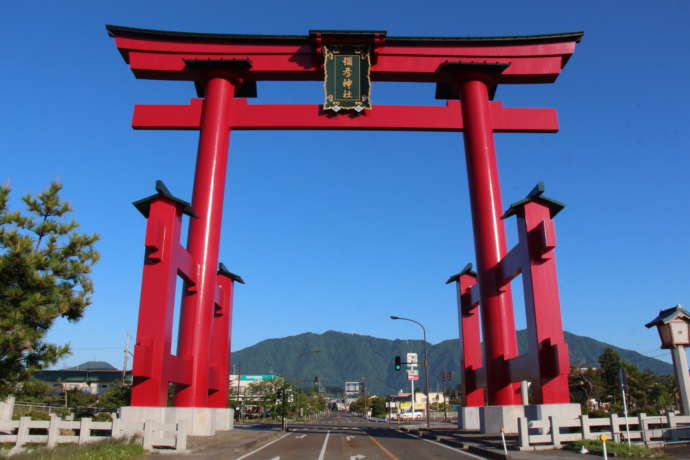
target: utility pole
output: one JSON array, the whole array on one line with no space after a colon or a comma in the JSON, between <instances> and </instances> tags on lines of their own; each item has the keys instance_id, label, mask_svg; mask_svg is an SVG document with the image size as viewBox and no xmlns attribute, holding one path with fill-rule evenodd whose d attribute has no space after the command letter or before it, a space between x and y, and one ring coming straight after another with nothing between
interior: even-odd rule
<instances>
[{"instance_id":1,"label":"utility pole","mask_svg":"<svg viewBox=\"0 0 690 460\"><path fill-rule=\"evenodd\" d=\"M626 398L625 385L626 378L625 377L625 372L622 366L619 369L619 381L624 411L624 414L626 422L626 437L629 448L631 445L629 426L628 417L628 410Z\"/></svg>"},{"instance_id":2,"label":"utility pole","mask_svg":"<svg viewBox=\"0 0 690 460\"><path fill-rule=\"evenodd\" d=\"M446 371L441 370L441 378L443 395L444 413L444 422L447 422L447 412L446 391L446 382L450 380L450 370L447 374Z\"/></svg>"},{"instance_id":3,"label":"utility pole","mask_svg":"<svg viewBox=\"0 0 690 460\"><path fill-rule=\"evenodd\" d=\"M130 352L129 351L129 345L130 335L127 331L125 343L123 360L122 377L122 384L124 385L126 381L126 372L128 365L128 360Z\"/></svg>"},{"instance_id":4,"label":"utility pole","mask_svg":"<svg viewBox=\"0 0 690 460\"><path fill-rule=\"evenodd\" d=\"M368 403L366 386L366 382L365 377L362 377L362 382L364 397L364 414L366 419L368 420Z\"/></svg>"},{"instance_id":5,"label":"utility pole","mask_svg":"<svg viewBox=\"0 0 690 460\"><path fill-rule=\"evenodd\" d=\"M287 431L286 416L286 394L287 390L286 383L286 379L284 376L282 391L282 421L281 423L282 427L282 431Z\"/></svg>"},{"instance_id":6,"label":"utility pole","mask_svg":"<svg viewBox=\"0 0 690 460\"><path fill-rule=\"evenodd\" d=\"M240 400L240 389L241 371L241 367L240 363L237 363L237 407L239 411L238 419L241 423L242 414L242 410L243 402L241 398Z\"/></svg>"}]
</instances>

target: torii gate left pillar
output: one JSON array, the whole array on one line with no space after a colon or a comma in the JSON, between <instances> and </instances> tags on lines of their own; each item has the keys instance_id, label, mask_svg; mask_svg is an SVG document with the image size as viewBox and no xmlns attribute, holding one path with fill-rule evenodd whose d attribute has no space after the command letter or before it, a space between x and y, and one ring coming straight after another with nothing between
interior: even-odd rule
<instances>
[{"instance_id":1,"label":"torii gate left pillar","mask_svg":"<svg viewBox=\"0 0 690 460\"><path fill-rule=\"evenodd\" d=\"M186 65L200 73L199 83L204 85L206 97L203 104L192 203L192 207L199 218L190 221L188 240L188 250L199 265L199 276L194 294L185 298L181 315L179 349L181 354L192 357L189 385L177 385L175 405L179 407L209 407L209 368L211 352L207 336L211 327L216 289L216 269L218 262L230 132L228 119L237 86L241 85L240 73L248 68L247 61L231 61L223 63L208 61L189 61Z\"/></svg>"}]
</instances>

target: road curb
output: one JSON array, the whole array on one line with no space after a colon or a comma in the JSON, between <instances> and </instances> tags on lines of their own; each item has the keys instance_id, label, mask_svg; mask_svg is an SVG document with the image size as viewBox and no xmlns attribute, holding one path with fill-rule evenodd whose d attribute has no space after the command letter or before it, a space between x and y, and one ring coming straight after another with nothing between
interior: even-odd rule
<instances>
[{"instance_id":1,"label":"road curb","mask_svg":"<svg viewBox=\"0 0 690 460\"><path fill-rule=\"evenodd\" d=\"M478 446L474 445L470 445L467 450L471 453L481 456L488 459L495 460L508 460L509 458L502 452L497 452L492 449Z\"/></svg>"}]
</instances>

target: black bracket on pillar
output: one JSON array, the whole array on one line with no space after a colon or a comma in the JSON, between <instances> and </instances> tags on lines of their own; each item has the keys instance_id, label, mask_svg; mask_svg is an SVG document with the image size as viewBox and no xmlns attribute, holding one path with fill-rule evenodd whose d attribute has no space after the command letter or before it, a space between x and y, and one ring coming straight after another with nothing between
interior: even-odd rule
<instances>
[{"instance_id":1,"label":"black bracket on pillar","mask_svg":"<svg viewBox=\"0 0 690 460\"><path fill-rule=\"evenodd\" d=\"M183 213L188 215L193 218L197 218L197 217L192 208L190 203L172 195L162 180L157 180L155 186L157 193L148 197L136 201L132 203L139 212L147 218L149 217L150 204L156 199L161 198L166 199L176 204L181 208Z\"/></svg>"},{"instance_id":2,"label":"black bracket on pillar","mask_svg":"<svg viewBox=\"0 0 690 460\"><path fill-rule=\"evenodd\" d=\"M231 272L227 269L223 263L219 263L218 274L225 276L231 279L236 282L243 284L245 284L245 283L241 276L238 275Z\"/></svg>"},{"instance_id":3,"label":"black bracket on pillar","mask_svg":"<svg viewBox=\"0 0 690 460\"><path fill-rule=\"evenodd\" d=\"M447 61L439 66L437 73L445 74L437 81L435 99L460 99L460 94L455 82L449 80L449 75L477 73L494 76L501 73L510 66L510 63L494 62L455 62ZM497 85L494 81L488 87L490 100L494 100Z\"/></svg>"},{"instance_id":4,"label":"black bracket on pillar","mask_svg":"<svg viewBox=\"0 0 690 460\"><path fill-rule=\"evenodd\" d=\"M198 97L205 97L205 85L203 79L203 75L209 71L216 70L226 70L241 73L248 71L252 66L251 60L245 59L185 59L186 68L193 74L194 78L196 92ZM241 85L235 90L235 98L253 98L257 97L257 86L256 81L243 79Z\"/></svg>"},{"instance_id":5,"label":"black bracket on pillar","mask_svg":"<svg viewBox=\"0 0 690 460\"><path fill-rule=\"evenodd\" d=\"M472 263L468 263L459 273L453 275L447 280L445 284L449 284L453 282L457 282L461 276L465 275L469 275L475 278L477 277L477 273L472 270Z\"/></svg>"},{"instance_id":6,"label":"black bracket on pillar","mask_svg":"<svg viewBox=\"0 0 690 460\"><path fill-rule=\"evenodd\" d=\"M544 190L544 182L539 182L528 194L525 199L516 202L510 205L510 206L501 218L505 219L514 215L518 215L522 214L524 205L530 202L539 202L548 208L550 212L550 217L554 218L561 210L565 208L565 204L556 200L543 196Z\"/></svg>"}]
</instances>

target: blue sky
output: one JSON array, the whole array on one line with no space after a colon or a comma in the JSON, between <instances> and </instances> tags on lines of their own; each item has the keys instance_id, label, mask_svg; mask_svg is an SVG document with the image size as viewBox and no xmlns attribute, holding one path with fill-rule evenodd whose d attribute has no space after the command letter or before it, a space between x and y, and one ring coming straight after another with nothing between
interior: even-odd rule
<instances>
[{"instance_id":1,"label":"blue sky","mask_svg":"<svg viewBox=\"0 0 690 460\"><path fill-rule=\"evenodd\" d=\"M74 352L60 367L98 358L120 366L126 332L136 333L145 222L130 202L152 193L155 179L163 179L174 194L191 200L197 132L135 131L130 128L133 104L183 104L196 95L192 83L135 80L106 33L104 24L196 32L276 34L307 34L309 29L386 29L391 36L468 36L519 35L583 31L586 35L556 84L501 86L495 97L509 107L557 107L562 130L557 134L498 134L496 140L504 207L524 196L538 181L545 181L547 195L568 204L556 220L561 301L566 330L666 359L655 332L642 327L663 308L680 303L690 306L689 132L687 128L690 93L687 87L690 4L681 1L554 2L384 2L256 2L13 2L4 6L0 30L3 52L0 181L12 183L15 205L22 194L41 191L56 177L64 183L64 197L71 201L83 231L100 233L102 258L94 270L96 292L85 318L77 324L58 322L47 339L72 344ZM220 260L248 282L236 290L232 350L244 348L264 339L332 329L387 338L419 337L416 325L388 320L391 313L423 321L433 343L458 336L455 293L444 281L474 257L462 135L445 133L335 132L266 132L232 133ZM321 83L260 83L258 103L321 103ZM373 84L373 104L436 104L433 85ZM516 301L517 327L524 327L524 311ZM507 223L510 247L516 242L513 220Z\"/></svg>"}]
</instances>

